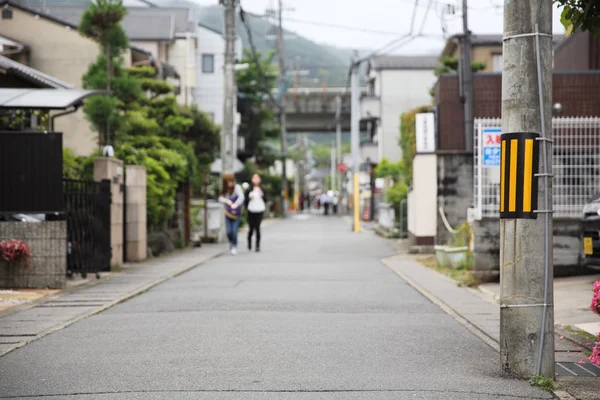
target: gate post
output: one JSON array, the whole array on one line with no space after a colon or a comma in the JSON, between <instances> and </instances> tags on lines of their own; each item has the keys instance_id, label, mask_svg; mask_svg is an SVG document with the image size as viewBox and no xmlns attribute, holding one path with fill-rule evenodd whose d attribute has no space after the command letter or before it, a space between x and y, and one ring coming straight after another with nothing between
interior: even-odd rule
<instances>
[{"instance_id":1,"label":"gate post","mask_svg":"<svg viewBox=\"0 0 600 400\"><path fill-rule=\"evenodd\" d=\"M110 234L111 240L111 266L118 266L123 264L123 247L124 243L123 232L123 216L124 208L122 188L123 180L123 161L108 157L99 157L94 160L94 181L98 182L106 179L111 181L111 230Z\"/></svg>"},{"instance_id":2,"label":"gate post","mask_svg":"<svg viewBox=\"0 0 600 400\"><path fill-rule=\"evenodd\" d=\"M127 165L126 168L126 226L126 236L125 241L127 261L143 261L147 256L147 175L145 167L138 165Z\"/></svg>"}]
</instances>

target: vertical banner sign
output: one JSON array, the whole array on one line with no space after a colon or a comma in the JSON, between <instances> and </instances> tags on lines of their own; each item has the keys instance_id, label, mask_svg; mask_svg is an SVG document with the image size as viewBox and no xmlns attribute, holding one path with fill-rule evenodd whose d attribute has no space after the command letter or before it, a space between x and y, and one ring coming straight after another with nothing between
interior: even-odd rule
<instances>
[{"instance_id":1,"label":"vertical banner sign","mask_svg":"<svg viewBox=\"0 0 600 400\"><path fill-rule=\"evenodd\" d=\"M483 128L482 137L482 166L487 168L494 167L500 167L501 149L501 128Z\"/></svg>"},{"instance_id":2,"label":"vertical banner sign","mask_svg":"<svg viewBox=\"0 0 600 400\"><path fill-rule=\"evenodd\" d=\"M501 135L500 217L504 219L536 219L538 186L537 180L539 153L539 141L535 139L541 135L534 133L507 133Z\"/></svg>"},{"instance_id":3,"label":"vertical banner sign","mask_svg":"<svg viewBox=\"0 0 600 400\"><path fill-rule=\"evenodd\" d=\"M434 113L420 113L416 115L416 153L432 153L436 151L435 134L435 122Z\"/></svg>"}]
</instances>

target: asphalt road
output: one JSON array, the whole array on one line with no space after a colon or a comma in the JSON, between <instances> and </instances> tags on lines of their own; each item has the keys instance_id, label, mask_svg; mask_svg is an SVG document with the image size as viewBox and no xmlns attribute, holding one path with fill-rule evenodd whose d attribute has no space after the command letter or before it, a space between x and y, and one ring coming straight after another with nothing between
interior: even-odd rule
<instances>
[{"instance_id":1,"label":"asphalt road","mask_svg":"<svg viewBox=\"0 0 600 400\"><path fill-rule=\"evenodd\" d=\"M388 242L369 233L353 234L341 219L313 215L304 220L291 220L270 226L263 234L263 252L257 254L242 250L237 257L224 256L206 263L135 298L39 340L0 358L0 398L105 399L261 399L311 400L316 399L524 399L553 398L549 393L531 387L525 382L502 378L499 373L499 355L441 310L419 294L378 261L392 253Z\"/></svg>"}]
</instances>

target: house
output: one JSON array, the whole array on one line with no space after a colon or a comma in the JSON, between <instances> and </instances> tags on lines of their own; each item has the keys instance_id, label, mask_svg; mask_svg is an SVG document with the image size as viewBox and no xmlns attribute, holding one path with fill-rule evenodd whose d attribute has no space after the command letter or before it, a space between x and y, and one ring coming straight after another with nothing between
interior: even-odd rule
<instances>
[{"instance_id":1,"label":"house","mask_svg":"<svg viewBox=\"0 0 600 400\"><path fill-rule=\"evenodd\" d=\"M196 85L194 89L194 102L202 110L209 114L215 123L219 125L223 124L224 80L224 67L225 59L224 55L225 41L222 31L213 28L203 24L197 24L196 30L198 41L196 78ZM238 61L242 58L242 42L239 36L236 42L236 57Z\"/></svg>"},{"instance_id":2,"label":"house","mask_svg":"<svg viewBox=\"0 0 600 400\"><path fill-rule=\"evenodd\" d=\"M77 26L31 9L20 5L10 0L0 1L1 14L0 19L0 37L2 37L2 46L14 49L4 54L14 60L24 61L25 65L77 88L82 88L81 78L86 73L88 66L96 60L99 51L97 43L80 35L77 30ZM82 110L75 113L61 118L57 120L56 130L63 133L63 142L65 146L71 148L77 155L88 155L97 149L97 134L92 132ZM131 58L129 51L125 58L127 65Z\"/></svg>"},{"instance_id":3,"label":"house","mask_svg":"<svg viewBox=\"0 0 600 400\"><path fill-rule=\"evenodd\" d=\"M206 112L215 124L223 125L224 104L225 62L224 52L225 44L225 39L222 31L203 24L197 24L196 29L198 44L196 54L196 84L193 90L193 101L202 111ZM233 128L235 140L235 154L244 149L243 139L237 137L241 118L237 108L237 98L233 107L235 111ZM237 61L242 58L242 40L238 35L235 47Z\"/></svg>"},{"instance_id":4,"label":"house","mask_svg":"<svg viewBox=\"0 0 600 400\"><path fill-rule=\"evenodd\" d=\"M385 158L391 161L397 161L401 160L402 152L399 144L400 130L400 115L404 112L419 106L430 104L431 98L429 91L435 82L434 70L439 64L438 58L434 56L376 56L369 60L366 72L368 85L368 93L360 98L362 123L367 122L369 134L369 140L361 145L361 154L363 163L368 158L375 164Z\"/></svg>"},{"instance_id":5,"label":"house","mask_svg":"<svg viewBox=\"0 0 600 400\"><path fill-rule=\"evenodd\" d=\"M481 72L486 73L501 72L503 64L502 57L503 34L472 34L471 38L472 52L471 56L472 62L484 63L485 67ZM440 58L459 58L460 54L461 42L464 37L463 33L451 36L447 41ZM564 35L554 35L553 40L554 49L562 40Z\"/></svg>"},{"instance_id":6,"label":"house","mask_svg":"<svg viewBox=\"0 0 600 400\"><path fill-rule=\"evenodd\" d=\"M132 47L145 50L151 54L159 71L160 77L174 85L178 92L178 102L183 105L191 103L191 92L194 85L194 56L196 45L194 24L189 21L189 8L178 8L158 7L151 3L138 1L128 1L125 5L136 5L127 7L127 13L122 21L122 25ZM35 10L71 24L77 27L83 14L90 2L67 2L59 0L49 0L42 2L31 0L21 0L27 3Z\"/></svg>"},{"instance_id":7,"label":"house","mask_svg":"<svg viewBox=\"0 0 600 400\"><path fill-rule=\"evenodd\" d=\"M555 50L554 57L554 65L555 71L585 71L600 70L600 37L592 35L589 31L577 31L570 36L564 39Z\"/></svg>"}]
</instances>

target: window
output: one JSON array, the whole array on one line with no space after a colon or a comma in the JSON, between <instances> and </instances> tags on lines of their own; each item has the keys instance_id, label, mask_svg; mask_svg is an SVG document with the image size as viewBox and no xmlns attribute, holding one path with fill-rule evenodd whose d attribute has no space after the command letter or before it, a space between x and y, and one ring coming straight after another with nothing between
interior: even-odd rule
<instances>
[{"instance_id":1,"label":"window","mask_svg":"<svg viewBox=\"0 0 600 400\"><path fill-rule=\"evenodd\" d=\"M5 8L3 9L2 10L2 19L12 19L13 17L13 12L11 9Z\"/></svg>"},{"instance_id":2,"label":"window","mask_svg":"<svg viewBox=\"0 0 600 400\"><path fill-rule=\"evenodd\" d=\"M503 58L502 54L496 54L494 55L493 56L493 72L502 72L503 66Z\"/></svg>"},{"instance_id":3,"label":"window","mask_svg":"<svg viewBox=\"0 0 600 400\"><path fill-rule=\"evenodd\" d=\"M214 73L214 55L210 54L203 54L202 57L202 72L205 73Z\"/></svg>"}]
</instances>

